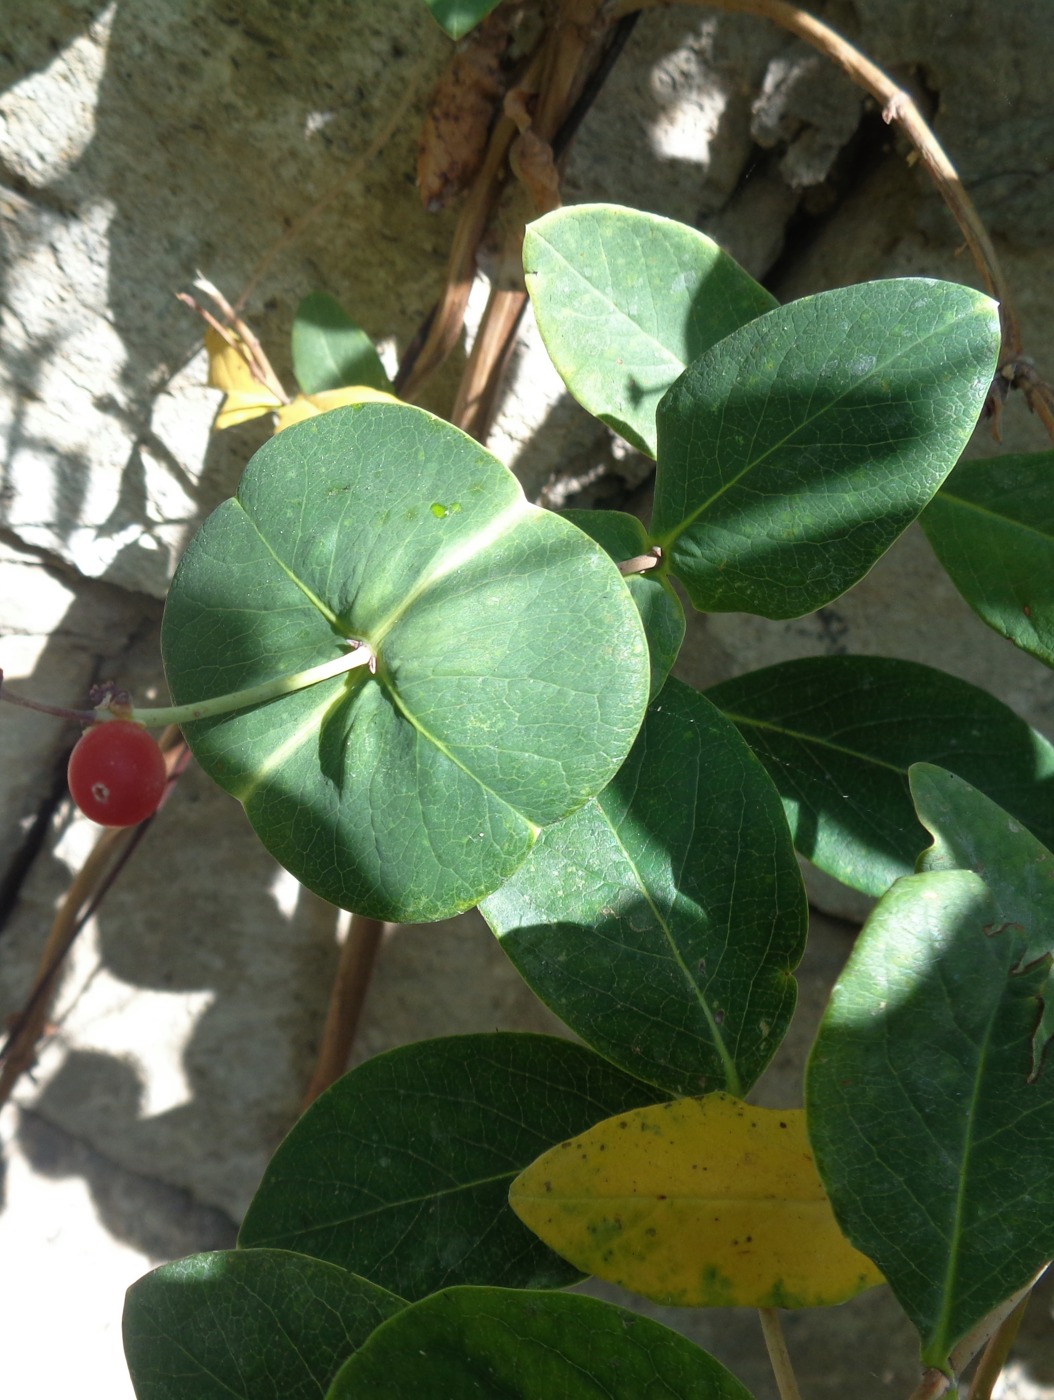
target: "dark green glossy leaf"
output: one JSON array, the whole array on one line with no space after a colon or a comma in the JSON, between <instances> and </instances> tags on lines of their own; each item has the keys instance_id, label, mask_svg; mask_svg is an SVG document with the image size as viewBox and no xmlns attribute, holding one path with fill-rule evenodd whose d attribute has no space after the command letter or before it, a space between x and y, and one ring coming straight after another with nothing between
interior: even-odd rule
<instances>
[{"instance_id":1,"label":"dark green glossy leaf","mask_svg":"<svg viewBox=\"0 0 1054 1400\"><path fill-rule=\"evenodd\" d=\"M454 1283L490 1283L521 1287L561 1287L581 1276L531 1234L507 1206L510 1181L542 1151L613 1113L655 1101L655 1090L626 1076L586 1048L551 1037L521 1034L462 1035L406 1046L370 1060L343 1077L310 1108L275 1153L245 1219L239 1241L242 1246L292 1248L347 1267L410 1299Z\"/></svg>"},{"instance_id":2,"label":"dark green glossy leaf","mask_svg":"<svg viewBox=\"0 0 1054 1400\"><path fill-rule=\"evenodd\" d=\"M474 904L523 863L541 827L572 812L608 782L632 744L647 702L648 647L631 597L609 557L568 522L528 504L514 478L474 441L431 415L402 405L367 404L329 412L280 433L253 457L236 497L213 512L187 550L170 591L161 638L169 682L176 703L200 702L340 658L350 638L366 641L379 658L375 677L363 667L257 707L186 725L187 739L204 770L241 801L263 844L302 882L332 902L365 914L401 921L435 920Z\"/></svg>"},{"instance_id":3,"label":"dark green glossy leaf","mask_svg":"<svg viewBox=\"0 0 1054 1400\"><path fill-rule=\"evenodd\" d=\"M807 1115L818 1165L840 1223L852 1242L875 1261L921 1335L923 1360L944 1369L955 1344L1054 1255L1054 1075L1049 1066L1034 1076L1033 1039L1050 960L1016 972L1023 942L1003 920L989 887L974 871L943 869L902 878L879 900L833 993L810 1059L806 1084Z\"/></svg>"},{"instance_id":4,"label":"dark green glossy leaf","mask_svg":"<svg viewBox=\"0 0 1054 1400\"><path fill-rule=\"evenodd\" d=\"M741 1096L775 1053L793 1011L796 987L792 973L804 946L807 913L801 879L777 793L743 740L712 704L673 678L653 703L630 756L611 784L576 816L548 830L522 869L480 907L528 985L578 1034L616 1064L676 1095L695 1095L720 1088Z\"/></svg>"},{"instance_id":5,"label":"dark green glossy leaf","mask_svg":"<svg viewBox=\"0 0 1054 1400\"><path fill-rule=\"evenodd\" d=\"M750 1400L749 1392L717 1361L681 1335L645 1317L588 1297L475 1288L452 1288L412 1306L376 1332L364 1348L341 1370L326 1400L520 1400Z\"/></svg>"},{"instance_id":6,"label":"dark green glossy leaf","mask_svg":"<svg viewBox=\"0 0 1054 1400\"><path fill-rule=\"evenodd\" d=\"M292 356L294 373L303 393L310 395L347 386L364 385L390 393L392 387L371 339L343 310L335 300L323 293L313 293L304 299L298 308L292 330Z\"/></svg>"},{"instance_id":7,"label":"dark green glossy leaf","mask_svg":"<svg viewBox=\"0 0 1054 1400\"><path fill-rule=\"evenodd\" d=\"M423 0L436 20L452 39L460 39L484 19L498 4L500 0Z\"/></svg>"},{"instance_id":8,"label":"dark green glossy leaf","mask_svg":"<svg viewBox=\"0 0 1054 1400\"><path fill-rule=\"evenodd\" d=\"M837 656L802 659L766 668L711 688L707 696L735 723L765 765L782 796L797 850L821 869L846 884L871 895L881 894L897 877L911 872L927 839L914 814L906 774L911 763L926 761L946 766L986 792L1046 840L1054 837L1054 746L989 693L935 669L890 658Z\"/></svg>"},{"instance_id":9,"label":"dark green glossy leaf","mask_svg":"<svg viewBox=\"0 0 1054 1400\"><path fill-rule=\"evenodd\" d=\"M207 1252L183 1259L147 1274L128 1290L123 1324L126 1355L137 1400L318 1400L346 1360L380 1324L404 1307L401 1299L333 1265L281 1250Z\"/></svg>"},{"instance_id":10,"label":"dark green glossy leaf","mask_svg":"<svg viewBox=\"0 0 1054 1400\"><path fill-rule=\"evenodd\" d=\"M938 558L967 602L989 626L1047 665L1054 666L1054 484L1054 452L1048 452L960 463L920 519Z\"/></svg>"},{"instance_id":11,"label":"dark green glossy leaf","mask_svg":"<svg viewBox=\"0 0 1054 1400\"><path fill-rule=\"evenodd\" d=\"M679 653L685 635L685 616L680 600L674 591L664 570L649 570L624 576L630 593L638 609L648 642L651 665L651 699L661 690ZM599 544L618 563L647 555L651 547L644 526L635 516L614 510L568 510L561 514Z\"/></svg>"},{"instance_id":12,"label":"dark green glossy leaf","mask_svg":"<svg viewBox=\"0 0 1054 1400\"><path fill-rule=\"evenodd\" d=\"M656 451L655 412L659 400L692 360L734 330L776 306L776 301L709 238L692 228L656 215L612 205L576 205L556 211L528 226L524 243L525 277L543 341L567 387L583 406L651 457Z\"/></svg>"},{"instance_id":13,"label":"dark green glossy leaf","mask_svg":"<svg viewBox=\"0 0 1054 1400\"><path fill-rule=\"evenodd\" d=\"M772 618L796 617L826 604L857 582L927 504L962 452L988 391L1000 343L996 303L965 286L919 279L901 279L836 289L777 309L736 331L694 361L661 402L657 411L658 463L652 533L698 609L749 612Z\"/></svg>"}]
</instances>

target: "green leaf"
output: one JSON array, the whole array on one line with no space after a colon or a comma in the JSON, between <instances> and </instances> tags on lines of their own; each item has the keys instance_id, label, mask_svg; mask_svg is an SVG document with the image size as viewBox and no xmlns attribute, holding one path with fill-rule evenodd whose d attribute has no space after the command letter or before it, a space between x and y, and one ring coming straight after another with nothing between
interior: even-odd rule
<instances>
[{"instance_id":1,"label":"green leaf","mask_svg":"<svg viewBox=\"0 0 1054 1400\"><path fill-rule=\"evenodd\" d=\"M407 922L439 919L474 904L523 863L541 827L574 811L606 784L627 754L647 703L648 649L633 600L609 557L568 522L528 504L513 476L473 440L425 412L402 405L364 404L313 417L274 438L253 457L236 498L218 507L191 542L170 590L161 637L169 683L176 703L196 703L340 658L350 638L366 641L378 657L375 677L363 667L247 710L188 724L184 731L203 769L240 800L263 843L298 879L330 902L375 917Z\"/></svg>"},{"instance_id":2,"label":"green leaf","mask_svg":"<svg viewBox=\"0 0 1054 1400\"><path fill-rule=\"evenodd\" d=\"M517 1177L510 1190L510 1203L522 1220L560 1254L587 1272L665 1305L697 1307L724 1306L801 1308L839 1304L883 1280L871 1262L850 1245L837 1225L810 1151L802 1110L758 1108L719 1092L700 1098L684 1098L614 1116L544 1154Z\"/></svg>"},{"instance_id":3,"label":"green leaf","mask_svg":"<svg viewBox=\"0 0 1054 1400\"><path fill-rule=\"evenodd\" d=\"M626 575L625 580L640 615L648 642L651 665L651 699L655 697L662 688L681 648L686 626L683 608L664 570L653 569L645 572ZM597 542L618 564L648 554L650 545L644 526L637 517L615 510L567 510L561 514Z\"/></svg>"},{"instance_id":4,"label":"green leaf","mask_svg":"<svg viewBox=\"0 0 1054 1400\"><path fill-rule=\"evenodd\" d=\"M997 906L985 882L972 871L943 869L903 878L877 903L834 990L809 1062L806 1083L807 1118L818 1166L840 1223L852 1242L875 1261L921 1335L923 1362L945 1370L957 1341L1030 1278L1054 1252L1054 1075L1049 1068L1032 1078L1032 1040L1046 968L1041 965L1013 974L1021 944L1001 923Z\"/></svg>"},{"instance_id":5,"label":"green leaf","mask_svg":"<svg viewBox=\"0 0 1054 1400\"><path fill-rule=\"evenodd\" d=\"M521 1169L552 1144L615 1112L655 1100L655 1091L619 1072L586 1048L556 1038L523 1034L462 1035L405 1046L372 1059L346 1075L312 1105L275 1153L245 1219L239 1241L242 1246L292 1248L349 1268L405 1297L415 1299L452 1283L490 1283L521 1287L562 1287L580 1277L522 1226L507 1204L508 1185Z\"/></svg>"},{"instance_id":6,"label":"green leaf","mask_svg":"<svg viewBox=\"0 0 1054 1400\"><path fill-rule=\"evenodd\" d=\"M965 286L920 279L902 279L852 286L819 294L777 309L736 331L693 362L661 402L657 414L659 452L652 533L698 609L747 612L775 619L800 616L829 602L859 580L930 500L964 448L990 386L1000 342L996 303Z\"/></svg>"},{"instance_id":7,"label":"green leaf","mask_svg":"<svg viewBox=\"0 0 1054 1400\"><path fill-rule=\"evenodd\" d=\"M1019 944L1014 973L1045 959L1049 975L1054 947L1054 855L1003 809L954 774L926 764L914 764L909 775L913 799L921 821L934 834L934 845L920 856L919 870L970 869L984 878L999 912L999 933ZM1042 990L1043 1011L1032 1040L1032 1078L1037 1076L1054 1027L1054 984L1049 977Z\"/></svg>"},{"instance_id":8,"label":"green leaf","mask_svg":"<svg viewBox=\"0 0 1054 1400\"><path fill-rule=\"evenodd\" d=\"M279 1250L207 1252L182 1259L147 1274L128 1290L123 1323L126 1356L137 1400L318 1400L346 1360L381 1323L404 1307L401 1299L330 1264Z\"/></svg>"},{"instance_id":9,"label":"green leaf","mask_svg":"<svg viewBox=\"0 0 1054 1400\"><path fill-rule=\"evenodd\" d=\"M292 354L294 374L304 394L309 395L354 385L363 385L387 392L391 392L392 387L371 339L343 310L335 300L323 293L312 293L300 303L292 327Z\"/></svg>"},{"instance_id":10,"label":"green leaf","mask_svg":"<svg viewBox=\"0 0 1054 1400\"><path fill-rule=\"evenodd\" d=\"M613 782L576 816L547 830L526 865L480 907L527 984L579 1035L619 1066L673 1094L690 1095L718 1087L740 1095L753 1083L776 1050L792 1014L797 990L792 973L803 951L807 913L802 883L777 794L764 771L730 723L693 689L672 678L650 708L636 745Z\"/></svg>"},{"instance_id":11,"label":"green leaf","mask_svg":"<svg viewBox=\"0 0 1054 1400\"><path fill-rule=\"evenodd\" d=\"M500 0L423 0L435 19L450 37L456 40L461 38L482 21L498 4Z\"/></svg>"},{"instance_id":12,"label":"green leaf","mask_svg":"<svg viewBox=\"0 0 1054 1400\"><path fill-rule=\"evenodd\" d=\"M1049 666L1054 668L1054 595L1046 583L1054 574L1054 451L960 463L923 514L920 521L940 561L967 602L989 626Z\"/></svg>"},{"instance_id":13,"label":"green leaf","mask_svg":"<svg viewBox=\"0 0 1054 1400\"><path fill-rule=\"evenodd\" d=\"M452 1288L416 1304L380 1328L340 1372L326 1400L440 1400L468 1400L644 1400L752 1400L748 1391L716 1360L677 1333L645 1317L588 1297L476 1288Z\"/></svg>"},{"instance_id":14,"label":"green leaf","mask_svg":"<svg viewBox=\"0 0 1054 1400\"><path fill-rule=\"evenodd\" d=\"M567 388L584 407L653 458L656 451L655 411L659 400L692 360L724 337L778 303L709 238L694 229L662 217L615 205L576 205L548 214L527 227L524 243L526 281L543 341Z\"/></svg>"},{"instance_id":15,"label":"green leaf","mask_svg":"<svg viewBox=\"0 0 1054 1400\"><path fill-rule=\"evenodd\" d=\"M984 791L1045 839L1054 838L1054 746L989 693L945 673L914 663L879 657L837 656L810 658L779 664L718 685L707 692L710 699L735 723L768 770L781 795L797 849L822 870L865 894L879 895L899 876L910 873L926 840L911 803L907 774L911 763L926 761L948 767Z\"/></svg>"}]
</instances>

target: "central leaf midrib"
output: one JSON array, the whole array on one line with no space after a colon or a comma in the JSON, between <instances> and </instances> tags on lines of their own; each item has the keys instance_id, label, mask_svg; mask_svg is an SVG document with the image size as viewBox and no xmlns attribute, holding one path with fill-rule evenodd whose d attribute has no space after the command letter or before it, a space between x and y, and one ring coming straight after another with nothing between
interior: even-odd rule
<instances>
[{"instance_id":1,"label":"central leaf midrib","mask_svg":"<svg viewBox=\"0 0 1054 1400\"><path fill-rule=\"evenodd\" d=\"M253 529L262 544L274 561L290 580L305 596L327 621L330 625L339 630L340 622L337 617L328 607L288 565L271 544L258 523L239 498L235 496L234 503L241 511L244 517Z\"/></svg>"},{"instance_id":2,"label":"central leaf midrib","mask_svg":"<svg viewBox=\"0 0 1054 1400\"><path fill-rule=\"evenodd\" d=\"M791 432L770 446L756 458L745 464L740 471L685 517L679 524L660 536L653 536L653 542L666 549L670 548L699 517L774 453L793 441L799 433L829 412L862 385L871 382L906 355L916 351L930 340L944 333L964 317L957 315L950 321L942 324L914 341L911 346L900 350L846 387L844 391L833 398L825 400L821 408L796 424ZM766 403L772 391L774 379L766 389Z\"/></svg>"},{"instance_id":3,"label":"central leaf midrib","mask_svg":"<svg viewBox=\"0 0 1054 1400\"><path fill-rule=\"evenodd\" d=\"M942 488L938 493L933 503L939 507L942 503L978 513L987 519L1024 532L1037 538L1049 547L1054 545L1054 535L1029 524L1017 518L953 493Z\"/></svg>"},{"instance_id":4,"label":"central leaf midrib","mask_svg":"<svg viewBox=\"0 0 1054 1400\"><path fill-rule=\"evenodd\" d=\"M447 1187L428 1191L422 1194L383 1202L379 1205L353 1213L347 1213L335 1218L313 1222L310 1226L289 1230L278 1230L267 1236L256 1237L252 1247L272 1247L272 1242L316 1236L320 1231L342 1228L393 1211L425 1204L431 1201L515 1179L523 1168L513 1167L489 1177L474 1179Z\"/></svg>"},{"instance_id":5,"label":"central leaf midrib","mask_svg":"<svg viewBox=\"0 0 1054 1400\"><path fill-rule=\"evenodd\" d=\"M587 288L610 308L618 320L633 328L647 343L662 352L662 358L672 367L676 367L681 373L687 364L662 341L644 327L605 293L585 277L575 265L569 262L562 252L547 240L539 238L539 243L543 244L558 259L578 283ZM526 276L539 275L536 270L532 272L525 272Z\"/></svg>"},{"instance_id":6,"label":"central leaf midrib","mask_svg":"<svg viewBox=\"0 0 1054 1400\"><path fill-rule=\"evenodd\" d=\"M473 561L506 532L512 524L528 518L534 508L522 496L512 501L495 515L480 529L435 559L430 572L421 575L415 585L406 593L381 622L372 624L364 638L377 651L386 635L423 595L457 569Z\"/></svg>"},{"instance_id":7,"label":"central leaf midrib","mask_svg":"<svg viewBox=\"0 0 1054 1400\"><path fill-rule=\"evenodd\" d=\"M441 740L431 733L409 709L399 692L390 682L384 681L383 687L391 702L410 726L452 764L467 776L495 801L526 824L535 838L541 828L510 801L496 792L451 751Z\"/></svg>"},{"instance_id":8,"label":"central leaf midrib","mask_svg":"<svg viewBox=\"0 0 1054 1400\"><path fill-rule=\"evenodd\" d=\"M643 897L666 941L673 959L698 1003L710 1030L714 1045L724 1070L727 1091L737 1097L742 1097L742 1088L735 1062L728 1049L707 999L692 975L674 939L671 928L656 906L635 862L615 828L608 814L598 800L597 806L618 848L621 852Z\"/></svg>"},{"instance_id":9,"label":"central leaf midrib","mask_svg":"<svg viewBox=\"0 0 1054 1400\"><path fill-rule=\"evenodd\" d=\"M423 594L458 568L472 561L501 536L517 520L526 519L534 508L522 496L510 502L473 534L434 558L430 572L420 575L414 585L379 623L375 623L360 636L356 632L356 639L366 641L376 650L385 636ZM276 564L330 624L344 635L344 623L292 569L271 544L259 523L239 499L235 497L235 502Z\"/></svg>"},{"instance_id":10,"label":"central leaf midrib","mask_svg":"<svg viewBox=\"0 0 1054 1400\"><path fill-rule=\"evenodd\" d=\"M962 1167L959 1172L948 1257L942 1289L942 1307L932 1334L944 1350L951 1314L952 1294L960 1259L968 1180L967 1167L976 1127L976 1119L981 1097L981 1083L990 1049L992 1036L1000 1008L1001 997L995 1001L989 1016L983 1040L978 1050L976 1069L973 1076L973 1088L961 1148ZM942 1357L939 1365L946 1364L951 1348L947 1347L948 1354Z\"/></svg>"},{"instance_id":11,"label":"central leaf midrib","mask_svg":"<svg viewBox=\"0 0 1054 1400\"><path fill-rule=\"evenodd\" d=\"M895 773L906 778L909 769L865 752L860 752L826 738L799 732L776 723L740 715L719 705L720 712L739 728L750 727L793 739L805 745L827 750Z\"/></svg>"}]
</instances>

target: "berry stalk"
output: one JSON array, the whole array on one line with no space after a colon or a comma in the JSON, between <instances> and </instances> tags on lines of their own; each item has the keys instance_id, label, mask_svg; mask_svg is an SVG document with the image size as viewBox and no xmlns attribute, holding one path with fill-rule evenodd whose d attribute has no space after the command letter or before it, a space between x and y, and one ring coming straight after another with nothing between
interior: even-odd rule
<instances>
[{"instance_id":1,"label":"berry stalk","mask_svg":"<svg viewBox=\"0 0 1054 1400\"><path fill-rule=\"evenodd\" d=\"M181 726L194 721L215 717L261 704L319 683L361 666L368 666L372 674L376 666L375 654L366 643L349 642L350 650L344 655L299 672L276 677L251 687L191 704L161 707L136 707L124 700L111 699L97 708L84 710L54 705L16 695L6 687L0 669L0 699L28 708L86 725L93 725L117 721L131 721L147 727Z\"/></svg>"}]
</instances>

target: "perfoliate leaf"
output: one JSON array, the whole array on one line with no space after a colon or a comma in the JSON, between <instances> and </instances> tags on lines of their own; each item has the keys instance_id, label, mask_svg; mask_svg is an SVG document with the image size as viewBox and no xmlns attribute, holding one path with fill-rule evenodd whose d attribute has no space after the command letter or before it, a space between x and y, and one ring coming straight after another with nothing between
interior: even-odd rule
<instances>
[{"instance_id":1,"label":"perfoliate leaf","mask_svg":"<svg viewBox=\"0 0 1054 1400\"><path fill-rule=\"evenodd\" d=\"M288 404L277 407L276 412L277 421L275 431L279 432L297 423L346 405L362 403L400 402L394 395L368 386L356 385L309 394L300 394Z\"/></svg>"},{"instance_id":2,"label":"perfoliate leaf","mask_svg":"<svg viewBox=\"0 0 1054 1400\"><path fill-rule=\"evenodd\" d=\"M546 831L524 866L480 907L526 982L575 1032L622 1068L676 1095L717 1088L743 1094L772 1057L790 1020L797 992L793 972L804 947L807 913L802 882L777 794L761 766L730 723L697 692L672 677L651 705L633 750L611 783L576 815Z\"/></svg>"},{"instance_id":3,"label":"perfoliate leaf","mask_svg":"<svg viewBox=\"0 0 1054 1400\"><path fill-rule=\"evenodd\" d=\"M303 394L310 397L354 385L363 386L387 393L391 390L390 382L371 339L343 310L335 300L323 293L313 293L300 302L292 329L292 356L294 373Z\"/></svg>"},{"instance_id":4,"label":"perfoliate leaf","mask_svg":"<svg viewBox=\"0 0 1054 1400\"><path fill-rule=\"evenodd\" d=\"M127 1291L123 1325L125 1353L138 1400L318 1400L346 1360L380 1324L404 1307L402 1300L363 1279L316 1259L277 1250L207 1252L174 1262L145 1275Z\"/></svg>"},{"instance_id":5,"label":"perfoliate leaf","mask_svg":"<svg viewBox=\"0 0 1054 1400\"><path fill-rule=\"evenodd\" d=\"M525 1287L561 1287L577 1281L578 1273L525 1230L507 1205L508 1186L516 1174L546 1147L613 1112L654 1101L655 1091L616 1069L587 1048L555 1037L509 1033L452 1037L409 1045L373 1058L344 1076L309 1108L275 1153L241 1227L241 1246L291 1248L348 1267L411 1299L457 1282Z\"/></svg>"},{"instance_id":6,"label":"perfoliate leaf","mask_svg":"<svg viewBox=\"0 0 1054 1400\"><path fill-rule=\"evenodd\" d=\"M578 1268L662 1303L687 1306L809 1307L840 1303L882 1280L872 1263L849 1244L838 1227L809 1149L803 1111L757 1108L722 1093L699 1099L682 1099L613 1117L545 1154L519 1175L510 1189L510 1203L526 1224Z\"/></svg>"},{"instance_id":7,"label":"perfoliate leaf","mask_svg":"<svg viewBox=\"0 0 1054 1400\"><path fill-rule=\"evenodd\" d=\"M460 39L484 19L498 4L500 0L423 0L438 23L452 39Z\"/></svg>"},{"instance_id":8,"label":"perfoliate leaf","mask_svg":"<svg viewBox=\"0 0 1054 1400\"><path fill-rule=\"evenodd\" d=\"M428 1297L378 1329L340 1372L325 1400L512 1400L752 1400L749 1392L716 1360L682 1336L652 1320L590 1297L459 1286Z\"/></svg>"},{"instance_id":9,"label":"perfoliate leaf","mask_svg":"<svg viewBox=\"0 0 1054 1400\"><path fill-rule=\"evenodd\" d=\"M1045 582L1054 576L1054 451L961 463L953 472L920 519L937 556L964 598L988 625L1049 666L1054 667L1054 594Z\"/></svg>"},{"instance_id":10,"label":"perfoliate leaf","mask_svg":"<svg viewBox=\"0 0 1054 1400\"><path fill-rule=\"evenodd\" d=\"M215 421L215 429L221 430L246 422L282 408L282 404L273 392L255 378L245 358L209 325L205 332L205 343L209 361L208 386L225 391L226 396Z\"/></svg>"},{"instance_id":11,"label":"perfoliate leaf","mask_svg":"<svg viewBox=\"0 0 1054 1400\"><path fill-rule=\"evenodd\" d=\"M663 570L651 570L625 575L627 586L640 614L648 641L651 664L651 698L655 697L662 688L680 650L685 634L685 617L681 603ZM597 542L619 564L648 554L650 543L643 525L637 517L615 510L567 510L563 515Z\"/></svg>"},{"instance_id":12,"label":"perfoliate leaf","mask_svg":"<svg viewBox=\"0 0 1054 1400\"><path fill-rule=\"evenodd\" d=\"M652 535L698 608L711 611L742 610L774 619L796 617L826 604L857 582L928 503L964 448L990 386L1000 341L996 303L965 286L919 279L900 279L835 289L776 309L742 327L695 359L657 407L658 457Z\"/></svg>"},{"instance_id":13,"label":"perfoliate leaf","mask_svg":"<svg viewBox=\"0 0 1054 1400\"><path fill-rule=\"evenodd\" d=\"M850 1239L874 1259L921 1336L923 1362L946 1371L956 1343L1054 1254L1054 1075L1049 1066L1034 1075L1033 1040L1048 972L1047 960L1017 972L1022 940L1004 923L990 887L973 870L941 869L899 879L876 905L831 996L809 1063L805 1087L809 1129L820 1171L841 1225Z\"/></svg>"},{"instance_id":14,"label":"perfoliate leaf","mask_svg":"<svg viewBox=\"0 0 1054 1400\"><path fill-rule=\"evenodd\" d=\"M777 305L774 299L709 238L693 228L659 216L617 206L598 204L561 208L528 226L523 243L526 281L543 341L568 389L584 407L653 458L656 450L655 412L659 400L692 360L731 332Z\"/></svg>"},{"instance_id":15,"label":"perfoliate leaf","mask_svg":"<svg viewBox=\"0 0 1054 1400\"><path fill-rule=\"evenodd\" d=\"M732 720L764 764L781 795L797 849L821 869L849 886L878 897L900 876L912 872L926 838L912 807L907 777L910 764L924 760L949 768L985 791L1045 839L1054 839L1054 746L994 696L956 677L912 662L868 656L811 657L766 668L712 687L707 696Z\"/></svg>"},{"instance_id":16,"label":"perfoliate leaf","mask_svg":"<svg viewBox=\"0 0 1054 1400\"><path fill-rule=\"evenodd\" d=\"M528 504L515 478L472 439L423 411L399 404L369 403L323 413L273 438L252 459L235 498L214 511L187 549L170 590L161 636L166 668L175 703L199 703L337 661L353 640L367 644L377 660L375 675L361 667L263 704L189 724L183 731L204 770L241 801L262 842L299 880L336 905L400 922L440 919L475 904L523 863L542 827L571 813L607 784L631 747L648 700L648 648L635 606L618 571L603 551L567 521Z\"/></svg>"}]
</instances>

